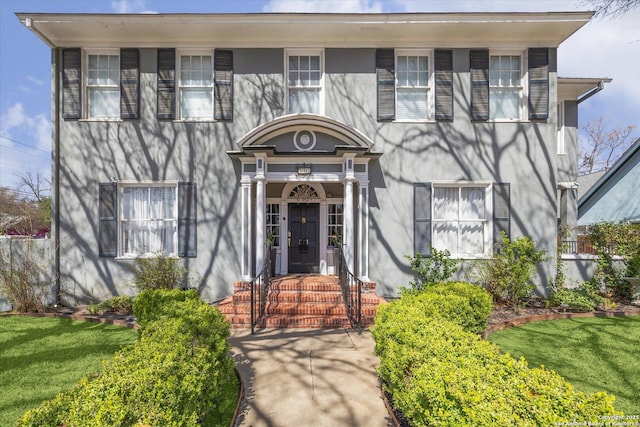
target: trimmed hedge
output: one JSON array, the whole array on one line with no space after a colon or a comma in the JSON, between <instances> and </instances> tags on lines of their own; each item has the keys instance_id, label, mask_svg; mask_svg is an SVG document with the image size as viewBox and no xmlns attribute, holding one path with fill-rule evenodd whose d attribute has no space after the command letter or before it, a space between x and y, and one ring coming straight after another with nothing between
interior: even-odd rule
<instances>
[{"instance_id":1,"label":"trimmed hedge","mask_svg":"<svg viewBox=\"0 0 640 427\"><path fill-rule=\"evenodd\" d=\"M501 355L497 346L483 340L460 324L460 311L445 306L443 311L436 316L429 314L438 311L438 306L426 309L415 302L415 296L403 297L399 300L379 307L373 331L376 353L380 359L378 371L388 392L392 395L395 406L416 426L532 426L574 422L600 422L600 415L615 415L613 404L614 397L603 392L588 394L577 391L555 372L539 368L529 368L524 358L517 360L508 355ZM443 300L430 297L429 301L439 304ZM459 295L455 299L456 303L464 298Z\"/></svg>"},{"instance_id":2,"label":"trimmed hedge","mask_svg":"<svg viewBox=\"0 0 640 427\"><path fill-rule=\"evenodd\" d=\"M140 302L136 301L134 309L142 326L138 342L119 351L111 362L105 362L102 374L85 377L71 390L25 414L19 422L18 426L56 426L64 423L69 426L132 426L137 425L208 426L227 425L236 402L238 385L233 362L228 356L229 346L227 342L229 327L218 310L208 305L193 292L171 291L144 291ZM145 310L152 306L158 309L153 313Z\"/></svg>"},{"instance_id":3,"label":"trimmed hedge","mask_svg":"<svg viewBox=\"0 0 640 427\"><path fill-rule=\"evenodd\" d=\"M386 315L397 310L403 310L405 305L419 307L423 316L443 318L455 322L470 331L479 334L487 328L487 320L493 309L493 301L489 293L481 287L472 284L461 282L442 282L428 287L421 291L409 291L402 294L403 305L391 304Z\"/></svg>"}]
</instances>

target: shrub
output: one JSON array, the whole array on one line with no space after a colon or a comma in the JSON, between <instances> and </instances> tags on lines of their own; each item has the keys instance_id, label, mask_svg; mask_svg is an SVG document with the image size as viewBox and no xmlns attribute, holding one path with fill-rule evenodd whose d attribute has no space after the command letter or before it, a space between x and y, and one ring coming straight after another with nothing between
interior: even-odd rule
<instances>
[{"instance_id":1,"label":"shrub","mask_svg":"<svg viewBox=\"0 0 640 427\"><path fill-rule=\"evenodd\" d=\"M109 300L103 301L98 304L89 304L88 311L92 314L104 313L108 312L127 313L131 313L133 309L133 304L134 298L130 296L126 295L121 295L110 298Z\"/></svg>"},{"instance_id":2,"label":"shrub","mask_svg":"<svg viewBox=\"0 0 640 427\"><path fill-rule=\"evenodd\" d=\"M140 305L136 299L137 313L144 321L138 341L120 351L111 362L106 362L101 375L85 377L70 391L25 414L19 422L20 426L35 425L104 426L162 425L185 426L201 425L208 426L228 425L237 399L237 380L232 359L228 355L229 326L218 310L198 298L194 291L145 291L141 293L144 308L157 307L159 312L140 311Z\"/></svg>"},{"instance_id":3,"label":"shrub","mask_svg":"<svg viewBox=\"0 0 640 427\"><path fill-rule=\"evenodd\" d=\"M492 259L480 262L477 266L480 281L493 297L496 302L504 302L509 304L516 310L520 299L530 295L535 287L531 281L537 264L546 260L545 251L537 250L533 241L527 236L521 237L511 241L505 233L501 231L501 240Z\"/></svg>"},{"instance_id":4,"label":"shrub","mask_svg":"<svg viewBox=\"0 0 640 427\"><path fill-rule=\"evenodd\" d=\"M410 262L411 269L416 275L416 282L410 282L411 289L419 291L432 284L449 280L452 275L457 271L460 261L456 259L451 259L451 253L447 250L441 251L435 248L431 248L431 255L425 256L418 252L413 256L405 256Z\"/></svg>"},{"instance_id":5,"label":"shrub","mask_svg":"<svg viewBox=\"0 0 640 427\"><path fill-rule=\"evenodd\" d=\"M586 312L594 311L595 307L603 302L603 298L583 287L570 289L562 288L553 293L550 302L553 306L560 307L565 307L571 311Z\"/></svg>"},{"instance_id":6,"label":"shrub","mask_svg":"<svg viewBox=\"0 0 640 427\"><path fill-rule=\"evenodd\" d=\"M0 249L0 288L10 301L14 310L20 312L45 312L48 298L47 290L48 284L44 277L46 277L45 268L40 260L42 257L33 241L25 240L20 243L24 245L19 256L14 255L11 248Z\"/></svg>"},{"instance_id":7,"label":"shrub","mask_svg":"<svg viewBox=\"0 0 640 427\"><path fill-rule=\"evenodd\" d=\"M181 267L179 259L167 256L163 254L156 254L149 257L137 257L131 267L134 275L134 284L138 290L157 289L173 289L181 287L186 278L187 270Z\"/></svg>"},{"instance_id":8,"label":"shrub","mask_svg":"<svg viewBox=\"0 0 640 427\"><path fill-rule=\"evenodd\" d=\"M441 318L451 321L474 333L480 333L486 329L488 318L492 310L492 298L485 290L478 286L460 282L445 282L430 286L427 290L419 293L406 293L399 299L389 304L389 313L405 311L407 305L416 307L421 316Z\"/></svg>"},{"instance_id":9,"label":"shrub","mask_svg":"<svg viewBox=\"0 0 640 427\"><path fill-rule=\"evenodd\" d=\"M183 303L188 300L195 300L199 306L200 299L195 290L189 290L183 291L175 289L170 290L166 289L161 289L157 290L148 290L140 292L135 299L133 305L133 311L137 319L138 324L143 328L149 321L158 320L163 317L178 317L178 311L183 311L178 303Z\"/></svg>"},{"instance_id":10,"label":"shrub","mask_svg":"<svg viewBox=\"0 0 640 427\"><path fill-rule=\"evenodd\" d=\"M589 236L598 257L598 268L593 279L594 284L604 289L618 299L628 299L632 292L632 286L622 278L626 276L635 276L640 275L640 225L623 222L619 223L603 222L589 226ZM617 267L614 262L613 255L623 256L625 267Z\"/></svg>"},{"instance_id":11,"label":"shrub","mask_svg":"<svg viewBox=\"0 0 640 427\"><path fill-rule=\"evenodd\" d=\"M517 360L508 355L501 355L496 346L465 330L459 325L445 319L426 316L421 307L402 303L394 306L395 302L379 307L372 333L375 341L375 352L380 358L379 372L386 390L392 395L394 403L414 426L450 425L455 426L520 426L555 425L577 421L598 422L601 415L614 415L613 398L605 393L586 394L578 391L554 372L540 368L530 369L524 359Z\"/></svg>"}]
</instances>

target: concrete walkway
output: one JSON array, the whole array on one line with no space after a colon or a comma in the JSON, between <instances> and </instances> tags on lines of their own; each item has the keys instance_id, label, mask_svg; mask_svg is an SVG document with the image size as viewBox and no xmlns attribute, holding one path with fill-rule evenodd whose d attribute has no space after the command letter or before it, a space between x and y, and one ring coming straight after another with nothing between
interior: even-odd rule
<instances>
[{"instance_id":1,"label":"concrete walkway","mask_svg":"<svg viewBox=\"0 0 640 427\"><path fill-rule=\"evenodd\" d=\"M281 329L257 330L253 336L248 329L232 329L231 343L233 355L245 387L245 395L237 425L257 427L268 426L349 426L386 427L392 425L382 399L376 369L379 360L373 353L374 342L368 330L359 335L354 330L338 329Z\"/></svg>"}]
</instances>

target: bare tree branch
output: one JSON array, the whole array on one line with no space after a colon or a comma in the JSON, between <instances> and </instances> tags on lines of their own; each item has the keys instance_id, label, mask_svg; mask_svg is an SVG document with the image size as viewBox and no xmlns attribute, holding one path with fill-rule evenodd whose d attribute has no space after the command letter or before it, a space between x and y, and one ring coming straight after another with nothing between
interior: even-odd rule
<instances>
[{"instance_id":1,"label":"bare tree branch","mask_svg":"<svg viewBox=\"0 0 640 427\"><path fill-rule=\"evenodd\" d=\"M639 6L640 4L640 0L583 0L582 4L592 9L596 12L596 17L601 18L609 17L612 18L622 15Z\"/></svg>"},{"instance_id":2,"label":"bare tree branch","mask_svg":"<svg viewBox=\"0 0 640 427\"><path fill-rule=\"evenodd\" d=\"M31 194L36 201L40 203L46 198L48 198L50 193L50 182L46 177L39 172L34 175L31 170L24 171L15 173L15 177L19 178L19 182L17 186L18 190L24 191Z\"/></svg>"},{"instance_id":3,"label":"bare tree branch","mask_svg":"<svg viewBox=\"0 0 640 427\"><path fill-rule=\"evenodd\" d=\"M611 167L616 160L630 147L635 139L632 135L635 126L631 126L616 128L611 128L611 121L600 117L589 121L584 125L580 127L583 137L579 139L578 156L578 170L581 175L600 171Z\"/></svg>"}]
</instances>

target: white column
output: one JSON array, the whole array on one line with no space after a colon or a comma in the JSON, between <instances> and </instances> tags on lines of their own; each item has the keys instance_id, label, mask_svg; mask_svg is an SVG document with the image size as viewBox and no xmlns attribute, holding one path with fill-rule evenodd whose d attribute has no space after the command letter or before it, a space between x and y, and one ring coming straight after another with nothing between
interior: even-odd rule
<instances>
[{"instance_id":1,"label":"white column","mask_svg":"<svg viewBox=\"0 0 640 427\"><path fill-rule=\"evenodd\" d=\"M255 212L256 218L255 223L256 229L255 233L256 257L256 262L255 266L257 275L264 266L265 259L266 227L266 179L265 175L266 163L266 156L263 154L256 154L256 174L255 178L256 184L256 201Z\"/></svg>"},{"instance_id":2,"label":"white column","mask_svg":"<svg viewBox=\"0 0 640 427\"><path fill-rule=\"evenodd\" d=\"M344 247L343 247L346 263L349 271L354 272L354 215L353 188L354 178L350 177L346 177L344 184L344 212L343 216L344 238Z\"/></svg>"},{"instance_id":3,"label":"white column","mask_svg":"<svg viewBox=\"0 0 640 427\"><path fill-rule=\"evenodd\" d=\"M241 262L242 280L245 281L250 281L252 278L252 273L251 269L252 263L252 229L252 213L251 204L252 200L251 191L251 179L249 176L243 175L241 179L241 234L242 256Z\"/></svg>"},{"instance_id":4,"label":"white column","mask_svg":"<svg viewBox=\"0 0 640 427\"><path fill-rule=\"evenodd\" d=\"M260 177L256 177L256 225L256 238L255 242L256 246L256 270L257 268L256 275L263 267L265 259L266 227L265 221L266 215L266 199L265 194L266 180L264 176Z\"/></svg>"},{"instance_id":5,"label":"white column","mask_svg":"<svg viewBox=\"0 0 640 427\"><path fill-rule=\"evenodd\" d=\"M369 181L360 181L359 184L360 192L359 190L358 212L359 216L358 227L358 237L359 259L358 265L359 267L358 275L361 280L369 282L369 217L368 194Z\"/></svg>"}]
</instances>

